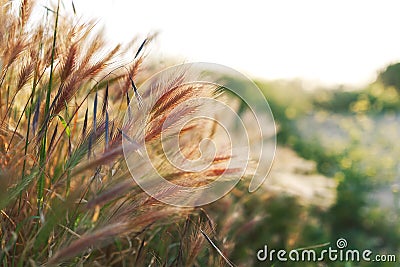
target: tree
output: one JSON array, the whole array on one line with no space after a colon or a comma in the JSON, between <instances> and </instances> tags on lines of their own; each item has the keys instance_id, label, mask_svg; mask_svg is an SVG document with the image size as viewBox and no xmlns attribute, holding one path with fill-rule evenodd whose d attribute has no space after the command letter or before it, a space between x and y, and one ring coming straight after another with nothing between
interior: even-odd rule
<instances>
[{"instance_id":1,"label":"tree","mask_svg":"<svg viewBox=\"0 0 400 267\"><path fill-rule=\"evenodd\" d=\"M400 92L400 63L395 63L397 64L392 64L388 66L387 66L386 70L382 71L379 75L378 79L386 86L391 86L395 87L398 92Z\"/></svg>"}]
</instances>

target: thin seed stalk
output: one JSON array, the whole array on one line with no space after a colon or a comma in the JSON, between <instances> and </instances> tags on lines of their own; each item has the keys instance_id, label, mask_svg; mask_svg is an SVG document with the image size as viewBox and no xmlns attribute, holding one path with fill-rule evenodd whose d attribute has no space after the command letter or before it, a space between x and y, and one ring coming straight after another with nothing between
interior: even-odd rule
<instances>
[{"instance_id":1,"label":"thin seed stalk","mask_svg":"<svg viewBox=\"0 0 400 267\"><path fill-rule=\"evenodd\" d=\"M46 153L47 133L48 125L44 125L44 132L43 137L41 142L40 153L40 160L41 174L39 179L37 188L38 192L37 196L38 214L39 214L43 207L43 194L45 182L45 173ZM57 34L58 20L59 12L60 0L58 2L55 20L55 25L54 29L52 49L49 83L47 90L46 100L45 105L45 111L44 116L46 119L49 115L50 103L50 98L52 86L54 66L54 62L56 45Z\"/></svg>"},{"instance_id":2,"label":"thin seed stalk","mask_svg":"<svg viewBox=\"0 0 400 267\"><path fill-rule=\"evenodd\" d=\"M24 158L23 165L22 169L21 180L25 180L26 162L26 157L28 149L29 141L30 128L31 118L33 107L33 99L35 94L37 77L37 70L35 70L34 74L32 90L31 97L29 101L30 101L30 106L29 104L28 111L27 128L25 141L24 150ZM18 207L18 216L20 212L22 192L21 192L19 196Z\"/></svg>"},{"instance_id":3,"label":"thin seed stalk","mask_svg":"<svg viewBox=\"0 0 400 267\"><path fill-rule=\"evenodd\" d=\"M37 82L38 78L38 74L39 70L37 65L34 71L32 89L30 101L29 99L30 103L28 110L27 128L24 149L24 158L22 171L21 180L24 180L26 167L26 157L28 149L29 142L30 128L31 121L34 108L33 104L34 102L34 98L36 90ZM21 201L22 193L21 191L19 198L18 210L18 214L19 216ZM39 48L38 52L42 48L43 43L39 43ZM36 56L36 60L39 61L39 55L40 51Z\"/></svg>"}]
</instances>

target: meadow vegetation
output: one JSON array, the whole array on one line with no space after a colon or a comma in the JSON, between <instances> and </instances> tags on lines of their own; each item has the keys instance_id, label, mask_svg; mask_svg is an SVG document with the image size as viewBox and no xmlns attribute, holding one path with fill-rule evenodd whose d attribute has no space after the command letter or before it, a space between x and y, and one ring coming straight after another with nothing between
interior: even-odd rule
<instances>
[{"instance_id":1,"label":"meadow vegetation","mask_svg":"<svg viewBox=\"0 0 400 267\"><path fill-rule=\"evenodd\" d=\"M0 198L1 220L0 237L1 243L0 262L2 266L32 266L61 264L65 266L128 266L159 265L190 266L199 264L199 255L203 255L201 260L212 266L229 261L214 242L215 226L205 210L173 207L150 197L135 184L124 161L122 143L123 137L131 141L133 146L138 144L125 133L130 125L123 122L125 113L136 117L140 110L131 110L128 104L132 101L152 106L151 119L147 124L138 124L150 149L150 157L158 158L161 150L160 137L163 123L168 115L173 118L196 112L200 108L196 103L174 114L174 107L184 100L197 97L214 97L217 88L185 86L185 71L165 80L155 81L148 92L138 92L138 86L150 75L145 63L145 51L153 37L135 38L127 45L109 47L102 32L96 29L94 22L83 22L66 12L67 1L51 6L36 5L31 1L5 1L0 2L0 44L2 53L0 60ZM192 186L204 184L225 170L223 164L230 156L217 157L209 173L183 174L175 169L163 168L163 174L170 177L170 181ZM201 124L181 129L188 139L183 145L183 149L190 152L197 148L197 140L209 135L209 129ZM174 190L160 190L158 199L174 197ZM43 14L43 18L35 19L36 14ZM204 252L204 248L210 248L209 252ZM152 93L160 95L156 99Z\"/></svg>"}]
</instances>

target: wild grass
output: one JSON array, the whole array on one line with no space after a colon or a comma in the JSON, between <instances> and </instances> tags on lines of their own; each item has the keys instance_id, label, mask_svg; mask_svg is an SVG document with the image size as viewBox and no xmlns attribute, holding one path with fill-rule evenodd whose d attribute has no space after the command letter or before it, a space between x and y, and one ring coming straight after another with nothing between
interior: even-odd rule
<instances>
[{"instance_id":1,"label":"wild grass","mask_svg":"<svg viewBox=\"0 0 400 267\"><path fill-rule=\"evenodd\" d=\"M215 231L212 221L204 210L172 207L156 200L144 193L131 178L123 158L122 139L126 137L123 115L127 112L134 118L141 110L129 110L129 101L137 101L139 106L158 101L147 125L138 125L156 154L160 149L160 136L163 130L160 126L174 107L181 101L204 95L212 97L216 88L200 88L180 86L186 73L180 73L166 81L157 81L157 86L146 92L139 92L136 85L146 78L144 51L153 38L136 39L128 46L108 47L101 31L94 31L95 22L81 22L62 13L63 5L59 2L53 7L43 7L27 0L21 2L0 0L0 118L0 248L0 266L31 266L48 265L139 266L143 265L188 266L198 265L198 255L204 253L204 247L209 247L208 264L231 264L213 238ZM172 180L190 186L197 186L204 183L221 172L220 162L230 157L219 157L213 170L203 175L186 176L173 170L164 170ZM207 128L200 125L193 125L182 131L189 136L208 135ZM179 118L197 110L198 106L178 110L175 116ZM33 10L46 10L46 16L39 20L32 18ZM192 151L197 144L188 141L184 144L186 151ZM128 62L120 61L128 55L133 55ZM167 196L174 192L165 191L160 193Z\"/></svg>"}]
</instances>

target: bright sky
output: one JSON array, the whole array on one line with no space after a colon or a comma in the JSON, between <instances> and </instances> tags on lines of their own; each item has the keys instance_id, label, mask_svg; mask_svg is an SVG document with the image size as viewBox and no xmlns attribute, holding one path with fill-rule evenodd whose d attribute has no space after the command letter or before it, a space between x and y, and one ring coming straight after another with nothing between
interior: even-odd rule
<instances>
[{"instance_id":1,"label":"bright sky","mask_svg":"<svg viewBox=\"0 0 400 267\"><path fill-rule=\"evenodd\" d=\"M362 1L337 0L331 1L312 0L246 1L219 0L187 1L171 0L167 1L145 0L140 1L118 0L74 0L77 11L85 16L95 16L101 18L100 22L105 24L110 38L116 41L126 41L138 33L145 37L148 32L160 31L155 47L150 51L150 56L168 57L177 55L183 61L203 61L219 63L232 67L251 76L269 79L290 78L301 78L326 84L345 84L360 85L374 80L377 70L392 62L400 61L400 49L399 18L400 2L396 0Z\"/></svg>"}]
</instances>

